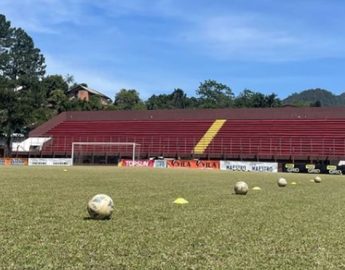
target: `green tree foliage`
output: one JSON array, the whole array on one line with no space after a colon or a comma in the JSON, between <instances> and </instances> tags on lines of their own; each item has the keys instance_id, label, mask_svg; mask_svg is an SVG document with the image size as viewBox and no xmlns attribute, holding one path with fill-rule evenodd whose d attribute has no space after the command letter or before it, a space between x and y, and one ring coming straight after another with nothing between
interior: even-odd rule
<instances>
[{"instance_id":1,"label":"green tree foliage","mask_svg":"<svg viewBox=\"0 0 345 270\"><path fill-rule=\"evenodd\" d=\"M63 91L64 93L67 92L68 88L68 84L65 80L61 75L50 75L46 77L42 80L42 83L43 87L46 91L48 96L54 91L59 90Z\"/></svg>"},{"instance_id":2,"label":"green tree foliage","mask_svg":"<svg viewBox=\"0 0 345 270\"><path fill-rule=\"evenodd\" d=\"M193 106L193 105L190 100L182 89L177 88L170 94L153 95L146 101L146 105L147 109L151 110L158 109L180 109L189 108Z\"/></svg>"},{"instance_id":3,"label":"green tree foliage","mask_svg":"<svg viewBox=\"0 0 345 270\"><path fill-rule=\"evenodd\" d=\"M136 90L132 89L126 90L128 89L122 89L116 94L114 102L114 108L117 110L136 110L145 109L145 107L144 102L140 99L139 94Z\"/></svg>"},{"instance_id":4,"label":"green tree foliage","mask_svg":"<svg viewBox=\"0 0 345 270\"><path fill-rule=\"evenodd\" d=\"M145 102L147 109L152 110L163 109L167 109L171 108L170 105L169 95L165 94L161 94L159 95L153 95Z\"/></svg>"},{"instance_id":5,"label":"green tree foliage","mask_svg":"<svg viewBox=\"0 0 345 270\"><path fill-rule=\"evenodd\" d=\"M25 99L19 95L10 88L3 84L0 88L0 137L5 138L6 153L9 154L11 150L11 141L13 133L21 133L25 132L24 129L31 111L29 105L25 103Z\"/></svg>"},{"instance_id":6,"label":"green tree foliage","mask_svg":"<svg viewBox=\"0 0 345 270\"><path fill-rule=\"evenodd\" d=\"M199 100L199 106L202 108L227 108L232 106L234 96L232 92L231 88L224 84L218 82L214 80L207 80L200 84L200 85L196 92Z\"/></svg>"},{"instance_id":7,"label":"green tree foliage","mask_svg":"<svg viewBox=\"0 0 345 270\"><path fill-rule=\"evenodd\" d=\"M234 105L235 107L244 108L259 108L272 107L276 107L281 106L281 101L277 98L276 94L265 95L261 93L252 91L247 89L246 89L240 93L238 97L236 97L234 101Z\"/></svg>"},{"instance_id":8,"label":"green tree foliage","mask_svg":"<svg viewBox=\"0 0 345 270\"><path fill-rule=\"evenodd\" d=\"M13 133L18 132L22 132L35 121L34 117L41 117L45 120L52 115L47 115L47 111L44 106L46 96L40 82L45 72L44 58L39 49L35 48L32 39L27 35L23 29L17 28L12 28L10 23L4 15L0 15L0 86L0 112L1 116L0 131L1 136L5 137L7 152L10 153L11 139Z\"/></svg>"},{"instance_id":9,"label":"green tree foliage","mask_svg":"<svg viewBox=\"0 0 345 270\"><path fill-rule=\"evenodd\" d=\"M0 15L0 34L1 32L0 47L1 56L0 59L0 65L1 75L9 79L13 82L16 82L16 87L25 87L32 79L41 78L45 75L45 60L39 49L35 47L32 38L21 28L10 28L10 22L6 21L6 17L4 15Z\"/></svg>"}]
</instances>

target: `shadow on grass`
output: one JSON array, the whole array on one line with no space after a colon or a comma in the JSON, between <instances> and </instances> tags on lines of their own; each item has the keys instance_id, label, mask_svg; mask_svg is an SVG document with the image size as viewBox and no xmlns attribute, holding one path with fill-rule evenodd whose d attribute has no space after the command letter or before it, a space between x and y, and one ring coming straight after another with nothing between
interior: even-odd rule
<instances>
[{"instance_id":1,"label":"shadow on grass","mask_svg":"<svg viewBox=\"0 0 345 270\"><path fill-rule=\"evenodd\" d=\"M89 217L84 217L83 220L88 221L86 220L97 221L109 221L111 218L98 219L94 218L87 216Z\"/></svg>"}]
</instances>

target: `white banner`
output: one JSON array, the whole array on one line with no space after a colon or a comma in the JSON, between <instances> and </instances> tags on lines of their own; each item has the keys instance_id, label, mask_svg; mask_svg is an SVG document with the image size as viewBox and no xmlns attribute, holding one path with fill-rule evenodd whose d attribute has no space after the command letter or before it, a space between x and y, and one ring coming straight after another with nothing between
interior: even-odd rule
<instances>
[{"instance_id":1,"label":"white banner","mask_svg":"<svg viewBox=\"0 0 345 270\"><path fill-rule=\"evenodd\" d=\"M166 168L167 166L167 162L164 160L155 160L154 163L154 167L157 168Z\"/></svg>"},{"instance_id":2,"label":"white banner","mask_svg":"<svg viewBox=\"0 0 345 270\"><path fill-rule=\"evenodd\" d=\"M72 159L66 158L29 158L28 165L31 166L71 166L72 164Z\"/></svg>"},{"instance_id":3,"label":"white banner","mask_svg":"<svg viewBox=\"0 0 345 270\"><path fill-rule=\"evenodd\" d=\"M220 169L223 170L242 171L263 172L278 172L278 163L264 162L255 162L235 161L220 161Z\"/></svg>"}]
</instances>

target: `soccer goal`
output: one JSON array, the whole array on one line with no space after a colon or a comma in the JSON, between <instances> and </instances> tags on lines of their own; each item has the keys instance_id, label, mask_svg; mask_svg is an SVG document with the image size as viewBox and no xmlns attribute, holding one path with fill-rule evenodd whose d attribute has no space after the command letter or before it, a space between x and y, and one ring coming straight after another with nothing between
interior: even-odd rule
<instances>
[{"instance_id":1,"label":"soccer goal","mask_svg":"<svg viewBox=\"0 0 345 270\"><path fill-rule=\"evenodd\" d=\"M140 144L127 142L72 142L72 146L71 155L72 165L79 164L112 164L116 162L119 157L124 157L131 158L133 163L140 154Z\"/></svg>"}]
</instances>

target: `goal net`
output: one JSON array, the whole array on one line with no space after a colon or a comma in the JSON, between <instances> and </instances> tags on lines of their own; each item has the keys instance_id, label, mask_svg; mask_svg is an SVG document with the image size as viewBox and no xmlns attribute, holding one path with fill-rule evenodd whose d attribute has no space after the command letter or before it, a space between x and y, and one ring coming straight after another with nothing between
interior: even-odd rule
<instances>
[{"instance_id":1,"label":"goal net","mask_svg":"<svg viewBox=\"0 0 345 270\"><path fill-rule=\"evenodd\" d=\"M72 165L85 165L90 164L109 165L116 165L121 158L130 158L133 162L140 156L140 144L135 143L123 142L73 142L72 145L71 157L72 161Z\"/></svg>"}]
</instances>

